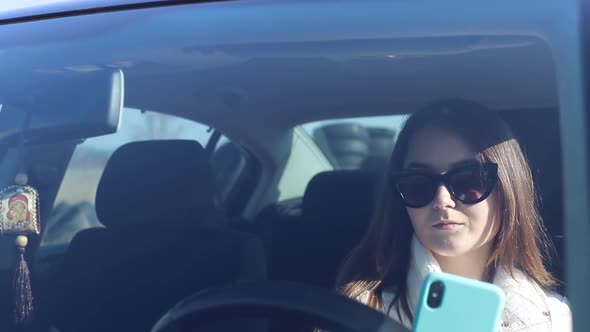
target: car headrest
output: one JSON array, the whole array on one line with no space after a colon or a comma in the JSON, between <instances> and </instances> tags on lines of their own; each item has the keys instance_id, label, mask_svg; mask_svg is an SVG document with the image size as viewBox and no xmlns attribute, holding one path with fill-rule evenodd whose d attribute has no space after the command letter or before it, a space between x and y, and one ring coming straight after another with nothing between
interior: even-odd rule
<instances>
[{"instance_id":1,"label":"car headrest","mask_svg":"<svg viewBox=\"0 0 590 332\"><path fill-rule=\"evenodd\" d=\"M320 173L313 177L309 183L304 194L302 205L302 214L304 222L310 222L322 228L319 224L330 226L358 227L363 230L371 219L375 196L375 188L378 176L373 172L358 170L337 170Z\"/></svg>"},{"instance_id":2,"label":"car headrest","mask_svg":"<svg viewBox=\"0 0 590 332\"><path fill-rule=\"evenodd\" d=\"M382 155L370 155L366 157L365 157L361 166L361 169L366 171L369 172L383 172L387 167L388 160L388 156Z\"/></svg>"},{"instance_id":3,"label":"car headrest","mask_svg":"<svg viewBox=\"0 0 590 332\"><path fill-rule=\"evenodd\" d=\"M161 225L155 229L160 229L176 224L199 222L198 218L202 218L210 214L214 209L215 186L213 173L206 152L198 142L189 140L155 140L129 143L118 148L110 158L104 170L97 189L95 205L97 216L106 227L148 226Z\"/></svg>"}]
</instances>

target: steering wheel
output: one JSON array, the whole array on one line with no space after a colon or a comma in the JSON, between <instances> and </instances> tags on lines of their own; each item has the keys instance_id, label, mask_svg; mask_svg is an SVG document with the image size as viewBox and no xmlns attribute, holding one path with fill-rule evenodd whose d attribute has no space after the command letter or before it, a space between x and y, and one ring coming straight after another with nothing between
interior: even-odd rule
<instances>
[{"instance_id":1,"label":"steering wheel","mask_svg":"<svg viewBox=\"0 0 590 332\"><path fill-rule=\"evenodd\" d=\"M379 312L335 292L292 282L272 281L257 281L204 290L189 297L180 302L165 314L150 331L155 332L180 332L190 330L200 323L208 322L214 317L227 319L227 314L234 314L258 316L283 315L294 315L312 321L322 328L332 331L393 332L410 332L405 327Z\"/></svg>"}]
</instances>

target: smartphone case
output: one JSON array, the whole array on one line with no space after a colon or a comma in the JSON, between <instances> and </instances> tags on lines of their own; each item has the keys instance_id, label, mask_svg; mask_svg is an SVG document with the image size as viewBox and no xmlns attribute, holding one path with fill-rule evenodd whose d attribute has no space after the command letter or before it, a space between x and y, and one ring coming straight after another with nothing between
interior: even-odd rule
<instances>
[{"instance_id":1,"label":"smartphone case","mask_svg":"<svg viewBox=\"0 0 590 332\"><path fill-rule=\"evenodd\" d=\"M420 297L413 324L414 332L499 332L501 316L504 307L505 296L501 288L492 284L445 273L430 273L426 278L423 284ZM437 280L444 284L444 290L439 308L431 308L427 303L430 285Z\"/></svg>"}]
</instances>

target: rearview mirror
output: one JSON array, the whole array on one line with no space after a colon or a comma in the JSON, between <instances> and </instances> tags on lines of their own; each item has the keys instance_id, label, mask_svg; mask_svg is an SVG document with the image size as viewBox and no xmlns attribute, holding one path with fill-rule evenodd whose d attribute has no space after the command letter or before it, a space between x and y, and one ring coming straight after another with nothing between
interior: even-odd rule
<instances>
[{"instance_id":1,"label":"rearview mirror","mask_svg":"<svg viewBox=\"0 0 590 332\"><path fill-rule=\"evenodd\" d=\"M39 74L16 75L9 78L0 78L0 146L15 146L24 138L24 144L50 143L66 140L79 139L109 134L116 132L118 127L124 98L124 78L121 70L104 70L89 73L51 74Z\"/></svg>"}]
</instances>

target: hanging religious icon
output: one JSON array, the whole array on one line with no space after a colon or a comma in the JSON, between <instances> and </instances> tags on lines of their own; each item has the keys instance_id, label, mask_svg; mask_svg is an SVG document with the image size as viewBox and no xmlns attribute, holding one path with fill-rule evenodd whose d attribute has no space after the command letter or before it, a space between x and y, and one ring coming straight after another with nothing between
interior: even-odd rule
<instances>
[{"instance_id":1,"label":"hanging religious icon","mask_svg":"<svg viewBox=\"0 0 590 332\"><path fill-rule=\"evenodd\" d=\"M22 325L28 323L32 320L33 306L33 301L29 269L25 259L25 248L28 242L27 235L36 234L40 234L39 219L39 200L37 191L32 187L26 185L27 177L23 174L18 174L16 180L17 184L6 188L0 192L0 232L4 235L11 235L17 237L15 242L19 251L19 260L17 265L13 282L13 286L15 293L14 319L17 325Z\"/></svg>"},{"instance_id":2,"label":"hanging religious icon","mask_svg":"<svg viewBox=\"0 0 590 332\"><path fill-rule=\"evenodd\" d=\"M29 186L23 186L15 185L7 188L0 192L0 230L3 235L16 235L39 234L38 194L36 190Z\"/></svg>"}]
</instances>

